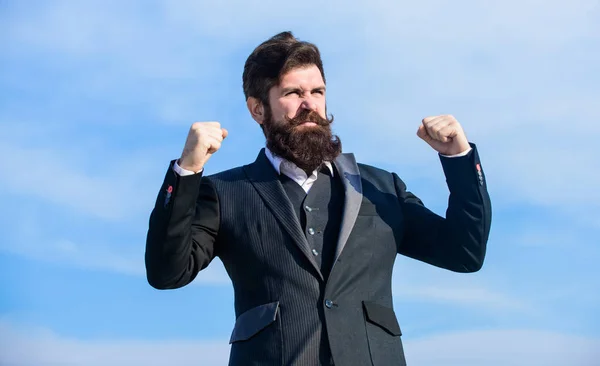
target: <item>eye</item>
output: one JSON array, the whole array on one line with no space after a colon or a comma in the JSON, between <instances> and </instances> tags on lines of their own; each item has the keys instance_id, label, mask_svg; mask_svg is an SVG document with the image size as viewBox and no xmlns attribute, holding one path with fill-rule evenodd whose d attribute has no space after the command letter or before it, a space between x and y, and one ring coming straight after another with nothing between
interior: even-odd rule
<instances>
[{"instance_id":1,"label":"eye","mask_svg":"<svg viewBox=\"0 0 600 366\"><path fill-rule=\"evenodd\" d=\"M324 90L317 90L312 93L315 93L320 95L324 95Z\"/></svg>"},{"instance_id":2,"label":"eye","mask_svg":"<svg viewBox=\"0 0 600 366\"><path fill-rule=\"evenodd\" d=\"M285 94L285 96L288 96L294 94L300 95L300 92L297 90L293 90L295 91L291 91Z\"/></svg>"}]
</instances>

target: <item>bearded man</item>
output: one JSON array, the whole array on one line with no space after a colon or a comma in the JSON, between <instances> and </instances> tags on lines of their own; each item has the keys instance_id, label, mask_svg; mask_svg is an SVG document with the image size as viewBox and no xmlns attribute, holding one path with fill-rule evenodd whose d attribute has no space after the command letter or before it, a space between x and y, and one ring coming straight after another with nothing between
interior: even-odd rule
<instances>
[{"instance_id":1,"label":"bearded man","mask_svg":"<svg viewBox=\"0 0 600 366\"><path fill-rule=\"evenodd\" d=\"M432 213L406 186L397 174L356 162L353 154L343 153L340 139L332 134L333 117L327 117L325 76L319 50L314 44L299 41L289 32L283 32L260 44L247 59L243 74L243 87L249 112L265 133L266 144L254 162L212 175L203 174L204 165L220 147L229 132L216 122L197 122L192 124L181 157L171 161L150 218L145 257L148 283L156 289L174 289L187 285L218 256L224 264L234 288L236 321L231 337L230 365L366 365L385 366L406 364L399 323L394 312L391 286L393 266L397 253L454 272L476 272L482 267L491 223L491 205L476 146L468 141L459 123L450 115L426 117L419 124L417 134L438 153L450 193L445 217Z\"/></svg>"}]
</instances>

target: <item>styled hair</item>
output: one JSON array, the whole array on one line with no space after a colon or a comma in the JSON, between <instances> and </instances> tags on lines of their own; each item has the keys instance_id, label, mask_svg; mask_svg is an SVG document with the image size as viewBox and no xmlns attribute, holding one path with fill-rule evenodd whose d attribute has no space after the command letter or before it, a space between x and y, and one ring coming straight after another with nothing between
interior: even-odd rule
<instances>
[{"instance_id":1,"label":"styled hair","mask_svg":"<svg viewBox=\"0 0 600 366\"><path fill-rule=\"evenodd\" d=\"M278 85L283 75L295 68L313 65L317 66L325 82L325 77L320 53L316 45L296 39L291 32L287 31L276 35L256 47L247 59L244 67L243 76L243 89L246 101L250 96L256 98L265 105L269 105L268 100L269 90L274 86Z\"/></svg>"}]
</instances>

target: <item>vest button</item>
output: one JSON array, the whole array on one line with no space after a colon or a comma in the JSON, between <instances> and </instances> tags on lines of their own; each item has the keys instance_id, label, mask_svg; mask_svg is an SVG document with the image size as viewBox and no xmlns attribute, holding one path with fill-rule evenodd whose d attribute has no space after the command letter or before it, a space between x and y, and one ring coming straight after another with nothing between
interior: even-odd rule
<instances>
[{"instance_id":1,"label":"vest button","mask_svg":"<svg viewBox=\"0 0 600 366\"><path fill-rule=\"evenodd\" d=\"M316 249L312 249L312 251L313 255L317 256L318 255L318 251Z\"/></svg>"},{"instance_id":2,"label":"vest button","mask_svg":"<svg viewBox=\"0 0 600 366\"><path fill-rule=\"evenodd\" d=\"M310 235L314 235L315 232L313 228L309 228L308 231L308 232Z\"/></svg>"},{"instance_id":3,"label":"vest button","mask_svg":"<svg viewBox=\"0 0 600 366\"><path fill-rule=\"evenodd\" d=\"M329 299L325 300L325 306L328 308L332 308L333 304L334 303L330 300Z\"/></svg>"},{"instance_id":4,"label":"vest button","mask_svg":"<svg viewBox=\"0 0 600 366\"><path fill-rule=\"evenodd\" d=\"M307 205L308 206L305 206L306 211L311 212L313 209Z\"/></svg>"}]
</instances>

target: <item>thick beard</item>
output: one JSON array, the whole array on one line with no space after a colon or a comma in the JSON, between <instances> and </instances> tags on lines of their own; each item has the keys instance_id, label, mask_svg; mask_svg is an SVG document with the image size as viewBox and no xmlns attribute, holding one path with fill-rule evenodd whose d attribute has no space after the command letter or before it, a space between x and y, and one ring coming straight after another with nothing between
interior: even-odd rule
<instances>
[{"instance_id":1,"label":"thick beard","mask_svg":"<svg viewBox=\"0 0 600 366\"><path fill-rule=\"evenodd\" d=\"M330 126L334 118L326 119L322 117L315 111L303 110L299 115L292 119L286 117L286 121L274 121L269 105L267 106L263 129L267 142L267 146L273 154L292 162L305 172L312 172L321 166L323 162L332 161L341 154L342 148L341 142L338 136L333 135ZM299 126L307 121L314 122L316 126Z\"/></svg>"}]
</instances>

